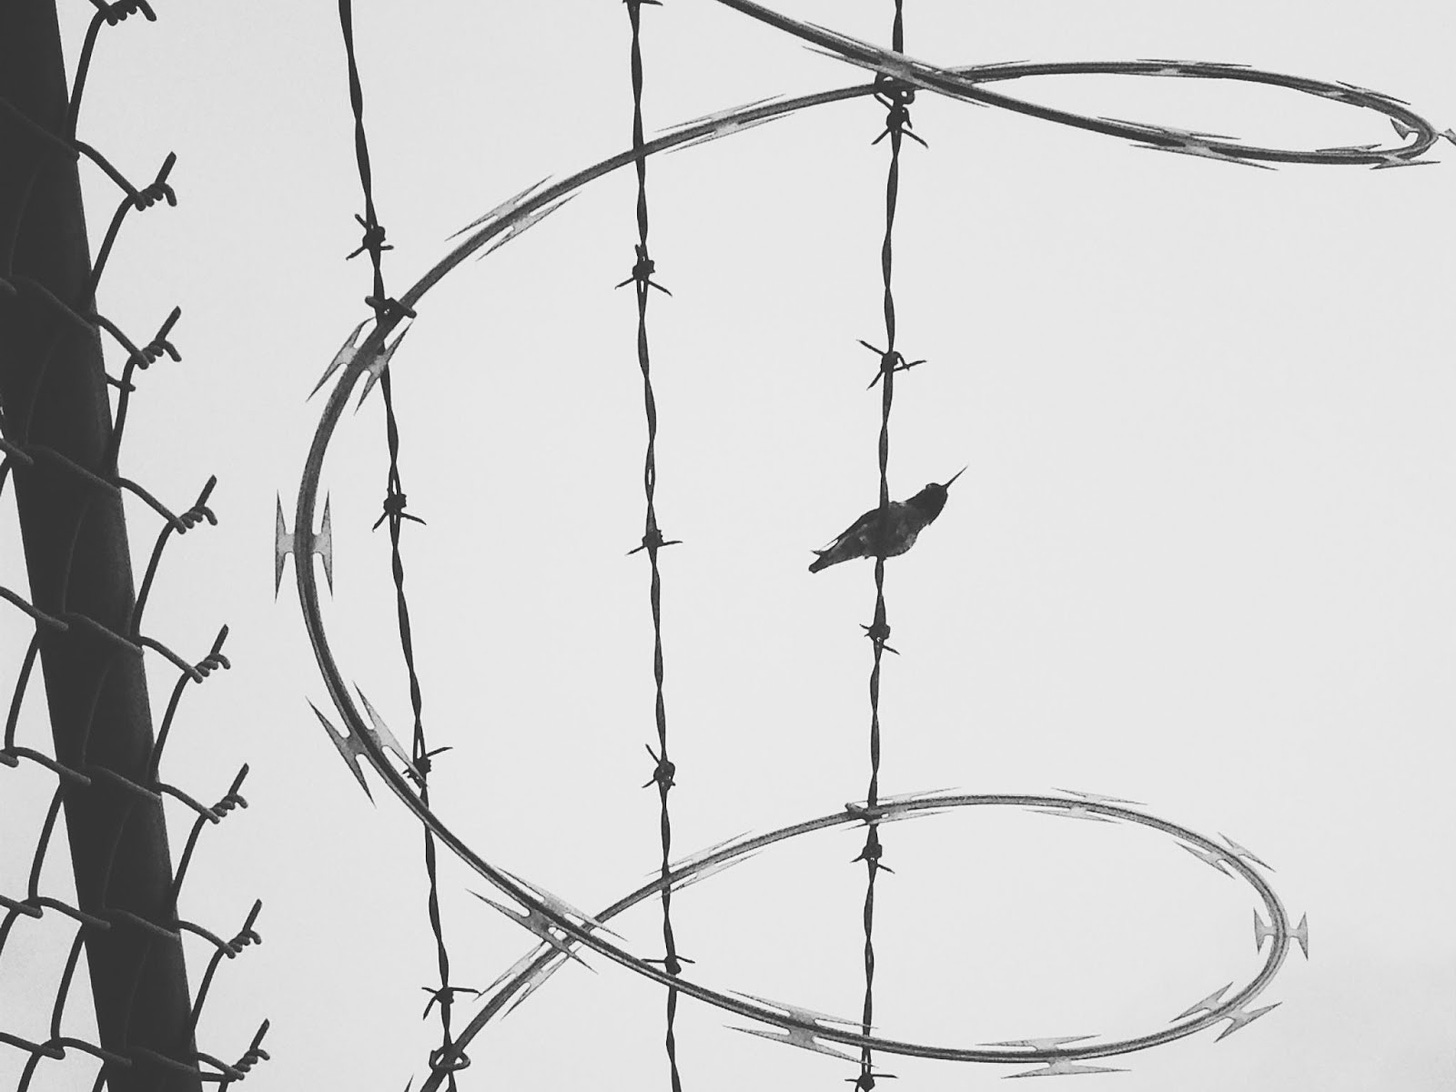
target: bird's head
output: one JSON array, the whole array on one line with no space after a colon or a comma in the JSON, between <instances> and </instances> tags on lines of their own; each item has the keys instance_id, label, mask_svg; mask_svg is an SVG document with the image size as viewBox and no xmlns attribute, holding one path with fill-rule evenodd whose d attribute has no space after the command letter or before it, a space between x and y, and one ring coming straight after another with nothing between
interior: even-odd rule
<instances>
[{"instance_id":1,"label":"bird's head","mask_svg":"<svg viewBox=\"0 0 1456 1092\"><path fill-rule=\"evenodd\" d=\"M949 486L968 468L964 468L943 484L929 483L919 492L909 499L907 503L923 513L928 522L933 521L943 509L947 499Z\"/></svg>"}]
</instances>

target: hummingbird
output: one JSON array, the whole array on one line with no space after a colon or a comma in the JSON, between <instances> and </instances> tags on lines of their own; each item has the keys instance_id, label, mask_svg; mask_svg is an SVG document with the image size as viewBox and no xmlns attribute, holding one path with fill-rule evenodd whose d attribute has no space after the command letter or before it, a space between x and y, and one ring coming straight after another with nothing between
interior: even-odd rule
<instances>
[{"instance_id":1,"label":"hummingbird","mask_svg":"<svg viewBox=\"0 0 1456 1092\"><path fill-rule=\"evenodd\" d=\"M882 521L879 507L866 511L826 549L813 551L818 557L808 568L811 573L853 558L895 556L907 552L914 544L920 532L938 517L946 502L949 487L967 468L963 468L944 484L930 483L905 502L892 502L888 508L887 519Z\"/></svg>"}]
</instances>

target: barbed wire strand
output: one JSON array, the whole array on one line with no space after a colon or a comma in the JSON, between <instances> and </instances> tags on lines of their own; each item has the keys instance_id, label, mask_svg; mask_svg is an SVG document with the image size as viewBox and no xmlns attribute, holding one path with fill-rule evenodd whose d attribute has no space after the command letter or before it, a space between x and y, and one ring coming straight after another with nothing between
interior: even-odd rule
<instances>
[{"instance_id":1,"label":"barbed wire strand","mask_svg":"<svg viewBox=\"0 0 1456 1092\"><path fill-rule=\"evenodd\" d=\"M410 616L405 587L405 570L400 543L403 521L425 522L405 512L406 500L399 468L399 431L393 403L390 370L386 364L378 377L384 408L389 464L384 512L375 528L387 520L391 546L391 564L401 649L407 673L413 721L412 751L421 801L429 806L428 777L431 761L422 717L423 697L414 654ZM365 210L363 217L356 216L364 232L360 247L351 256L367 252L372 266L373 292L366 301L373 309L382 328L396 323L405 315L397 302L386 296L381 256L386 249L385 230L378 220L372 189L372 175L364 121L363 91L355 51L351 0L339 0L339 14L347 61L351 105L354 118L355 146ZM428 886L427 913L435 944L440 985L437 990L425 989L432 997L425 1014L438 1001L442 1039L440 1048L431 1054L431 1067L452 1048L451 1013L456 988L450 984L450 959L439 906L436 845L432 832L425 827L423 853ZM454 1070L467 1064L463 1058L456 1058L446 1079L452 1092L457 1088Z\"/></svg>"},{"instance_id":2,"label":"barbed wire strand","mask_svg":"<svg viewBox=\"0 0 1456 1092\"><path fill-rule=\"evenodd\" d=\"M884 320L886 344L881 359L881 425L878 443L880 525L888 529L890 517L890 498L888 476L890 425L896 367L896 320L892 282L894 221L898 199L900 159L904 117L892 104L886 124L890 150L885 192L885 225L881 251ZM869 681L870 712L869 753L870 771L866 797L868 809L877 808L881 757L880 686L882 661L890 631L884 592L885 557L877 556L874 573L876 595L873 622L867 633L872 638L873 658ZM877 824L870 822L861 855L866 867L866 885L863 906L864 945L863 950L864 990L861 1021L866 1036L873 1025L875 960L873 933L876 887L882 853ZM875 1088L872 1050L866 1046L861 1049L860 1074L855 1083L857 1092ZM892 47L897 54L904 51L903 0L894 0ZM892 89L890 98L898 103Z\"/></svg>"},{"instance_id":3,"label":"barbed wire strand","mask_svg":"<svg viewBox=\"0 0 1456 1092\"><path fill-rule=\"evenodd\" d=\"M635 550L646 550L650 566L650 608L653 626L653 662L657 751L647 748L657 764L648 785L656 785L660 800L661 876L670 872L671 834L669 794L674 785L675 767L669 757L664 688L664 666L661 613L661 579L657 551L673 542L665 541L658 526L655 502L657 412L651 377L647 316L648 295L653 288L670 295L669 291L651 279L656 270L648 248L647 162L642 114L643 68L641 45L641 7L645 4L657 5L659 0L625 0L631 28L630 64L633 101L632 139L637 179L636 217L638 233L632 277L618 285L634 284L638 312L637 355L642 375L647 434L644 462L645 527L641 545ZM667 991L664 1043L672 1092L681 1092L682 1084L677 1055L675 1023L679 991L671 987ZM678 953L671 917L671 887L665 885L661 893L664 955L660 960L668 974L678 976L685 961Z\"/></svg>"}]
</instances>

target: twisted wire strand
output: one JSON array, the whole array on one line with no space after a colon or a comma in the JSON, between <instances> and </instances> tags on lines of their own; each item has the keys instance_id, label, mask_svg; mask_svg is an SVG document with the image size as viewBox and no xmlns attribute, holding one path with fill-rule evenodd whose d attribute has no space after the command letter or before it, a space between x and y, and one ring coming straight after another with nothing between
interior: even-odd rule
<instances>
[{"instance_id":1,"label":"twisted wire strand","mask_svg":"<svg viewBox=\"0 0 1456 1092\"><path fill-rule=\"evenodd\" d=\"M878 441L880 526L888 527L890 499L888 472L891 414L895 382L896 324L892 281L893 259L893 235L898 196L902 130L892 119L887 125L890 152L885 189L885 223L881 251L884 323L886 343L881 366L881 424ZM880 687L883 656L890 631L884 589L885 557L878 556L874 568L875 600L873 623L869 631L872 641L872 664L869 680L870 723L869 738L869 775L866 798L868 808L878 807L881 752ZM866 866L866 883L862 909L864 990L861 1014L862 1033L868 1035L873 1024L875 963L874 932L875 898L881 851L877 824L869 823L861 856ZM863 1045L860 1059L861 1071L855 1086L857 1090L874 1088L872 1049ZM904 51L903 0L894 0L892 47L897 54Z\"/></svg>"},{"instance_id":2,"label":"twisted wire strand","mask_svg":"<svg viewBox=\"0 0 1456 1092\"><path fill-rule=\"evenodd\" d=\"M659 821L662 876L669 874L672 838L669 794L674 785L675 767L669 756L664 681L664 665L661 608L661 578L657 553L666 545L658 525L655 501L657 410L652 383L647 320L648 298L653 288L668 292L651 279L656 270L648 246L649 221L647 186L647 166L642 111L644 72L641 44L641 0L628 0L626 6L631 28L630 73L633 102L632 143L637 180L636 213L638 239L632 277L638 314L636 350L643 381L643 395L647 432L643 476L645 503L645 527L640 550L646 550L650 567L649 603L653 629L654 711L658 750L647 749L657 762L650 784L656 784L660 802ZM679 992L670 986L666 996L664 1044L672 1092L682 1092L675 1025ZM666 972L675 977L682 971L671 915L671 886L663 886L661 896L664 954L661 961Z\"/></svg>"},{"instance_id":3,"label":"twisted wire strand","mask_svg":"<svg viewBox=\"0 0 1456 1092\"><path fill-rule=\"evenodd\" d=\"M431 760L423 722L423 696L415 659L409 607L405 589L405 569L401 546L401 532L404 521L424 522L406 513L399 463L400 435L393 402L391 374L387 364L378 376L384 408L389 465L383 518L388 524L399 639L407 675L413 722L412 748L414 769L419 773L419 796L427 807L429 801L428 776ZM376 330L387 331L403 317L396 303L386 295L382 264L382 252L389 249L377 214L372 189L372 175L364 119L363 91L355 49L351 0L339 0L339 18L346 53L357 162L365 209L363 217L356 217L364 231L361 247L349 256L367 252L372 268L372 294L367 300L376 314ZM423 830L423 856L427 882L427 914L435 947L440 986L435 990L425 989L432 997L425 1014L438 1001L441 1026L442 1046L431 1054L431 1069L453 1046L451 1019L455 989L450 982L450 958L439 905L436 845L434 835L427 826ZM450 1090L455 1092L458 1062L445 1070Z\"/></svg>"}]
</instances>

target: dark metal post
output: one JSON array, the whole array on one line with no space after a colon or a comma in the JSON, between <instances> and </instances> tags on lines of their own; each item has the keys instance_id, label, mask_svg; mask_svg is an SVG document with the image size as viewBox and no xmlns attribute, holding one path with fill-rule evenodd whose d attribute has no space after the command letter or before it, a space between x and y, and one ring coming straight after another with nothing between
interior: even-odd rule
<instances>
[{"instance_id":1,"label":"dark metal post","mask_svg":"<svg viewBox=\"0 0 1456 1092\"><path fill-rule=\"evenodd\" d=\"M90 312L87 286L91 271L76 159L20 118L59 138L64 134L68 95L54 0L5 0L0 5L0 280L0 334L0 404L5 438L32 461L11 460L33 604L68 623L67 632L42 637L41 656L57 761L89 778L89 785L66 779L64 805L80 910L108 922L110 927L83 926L101 1047L132 1060L108 1072L112 1092L200 1092L182 947L171 898L172 868L160 795L147 788L154 737L141 652L127 639L135 600L121 492L103 483L116 477L107 455L113 426L98 332L73 312Z\"/></svg>"}]
</instances>

